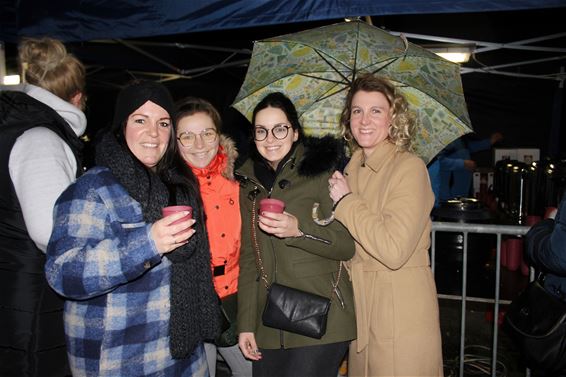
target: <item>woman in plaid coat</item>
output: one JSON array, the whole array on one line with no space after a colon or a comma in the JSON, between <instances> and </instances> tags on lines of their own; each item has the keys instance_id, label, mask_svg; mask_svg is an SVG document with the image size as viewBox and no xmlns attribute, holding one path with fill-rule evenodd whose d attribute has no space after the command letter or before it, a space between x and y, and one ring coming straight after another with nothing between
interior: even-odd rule
<instances>
[{"instance_id":1,"label":"woman in plaid coat","mask_svg":"<svg viewBox=\"0 0 566 377\"><path fill-rule=\"evenodd\" d=\"M136 82L119 93L112 130L102 137L96 152L97 166L87 172L63 193L56 203L54 228L47 251L46 275L51 286L67 299L65 305L65 328L69 359L73 375L98 376L209 376L202 343L206 339L212 339L219 333L217 299L213 288L210 267L210 255L196 179L177 157L172 120L173 104L170 94L162 85L151 82ZM174 204L192 205L194 220L181 220L188 213L184 212L161 218L161 208Z\"/></svg>"}]
</instances>

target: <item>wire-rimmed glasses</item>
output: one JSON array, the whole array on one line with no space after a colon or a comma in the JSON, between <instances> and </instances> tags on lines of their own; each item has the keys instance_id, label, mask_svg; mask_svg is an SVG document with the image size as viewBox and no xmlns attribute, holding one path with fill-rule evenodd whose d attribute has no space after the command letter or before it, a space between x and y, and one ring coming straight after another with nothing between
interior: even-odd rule
<instances>
[{"instance_id":1,"label":"wire-rimmed glasses","mask_svg":"<svg viewBox=\"0 0 566 377\"><path fill-rule=\"evenodd\" d=\"M291 127L288 124L282 123L275 125L271 130L272 135L279 140L285 139L287 136ZM254 126L254 139L257 141L263 141L268 137L269 131L268 129L262 126Z\"/></svg>"},{"instance_id":2,"label":"wire-rimmed glasses","mask_svg":"<svg viewBox=\"0 0 566 377\"><path fill-rule=\"evenodd\" d=\"M196 141L197 135L199 135L204 143L210 144L216 141L218 134L216 130L212 128L208 128L203 130L198 134L189 131L183 132L178 135L177 139L183 146L188 147L192 147Z\"/></svg>"}]
</instances>

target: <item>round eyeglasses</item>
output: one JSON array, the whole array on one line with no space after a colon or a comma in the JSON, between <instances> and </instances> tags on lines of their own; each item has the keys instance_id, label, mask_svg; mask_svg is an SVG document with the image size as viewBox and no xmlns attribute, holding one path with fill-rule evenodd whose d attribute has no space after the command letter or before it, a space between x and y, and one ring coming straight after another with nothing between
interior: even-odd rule
<instances>
[{"instance_id":1,"label":"round eyeglasses","mask_svg":"<svg viewBox=\"0 0 566 377\"><path fill-rule=\"evenodd\" d=\"M184 132L180 134L177 138L182 145L186 147L192 147L196 141L197 135L199 135L204 143L212 143L216 141L218 135L215 129L211 128L208 128L203 130L198 134L189 131Z\"/></svg>"},{"instance_id":2,"label":"round eyeglasses","mask_svg":"<svg viewBox=\"0 0 566 377\"><path fill-rule=\"evenodd\" d=\"M276 124L271 130L272 134L276 139L281 140L286 138L289 132L290 126L286 124ZM263 141L268 137L269 131L268 129L262 126L254 126L254 139L257 141Z\"/></svg>"}]
</instances>

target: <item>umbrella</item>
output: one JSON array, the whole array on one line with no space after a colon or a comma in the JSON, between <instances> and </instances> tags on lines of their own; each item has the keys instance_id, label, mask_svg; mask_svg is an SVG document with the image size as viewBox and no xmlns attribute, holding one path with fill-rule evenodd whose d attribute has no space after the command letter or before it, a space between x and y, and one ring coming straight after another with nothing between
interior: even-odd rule
<instances>
[{"instance_id":1,"label":"umbrella","mask_svg":"<svg viewBox=\"0 0 566 377\"><path fill-rule=\"evenodd\" d=\"M408 42L405 38L392 35L383 30L360 21L335 24L305 31L257 41L254 44L252 56L244 82L232 106L250 120L255 105L269 92L278 91L285 93L295 104L306 134L318 136L329 134L338 135L340 131L339 118L343 108L347 91L356 75L365 72L371 72L388 78L400 89L417 115L418 129L414 151L427 163L449 143L472 130L461 83L459 65L448 61L417 45Z\"/></svg>"}]
</instances>

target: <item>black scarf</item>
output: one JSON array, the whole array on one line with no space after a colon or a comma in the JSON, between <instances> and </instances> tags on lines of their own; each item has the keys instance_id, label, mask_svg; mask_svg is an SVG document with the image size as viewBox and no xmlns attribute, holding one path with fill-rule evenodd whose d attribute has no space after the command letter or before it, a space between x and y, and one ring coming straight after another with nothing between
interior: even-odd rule
<instances>
[{"instance_id":1,"label":"black scarf","mask_svg":"<svg viewBox=\"0 0 566 377\"><path fill-rule=\"evenodd\" d=\"M170 204L190 205L193 209L193 216L196 220L195 227L196 233L192 236L187 244L164 256L172 262L170 293L171 297L170 338L170 348L173 358L186 358L190 356L197 344L204 340L214 339L220 332L219 320L220 316L216 293L213 288L209 245L206 231L202 204L198 195L198 187L188 187L186 179L174 169L167 172L164 179L143 166L127 149L123 147L111 133L105 133L96 149L96 165L107 167L133 198L141 204L144 220L150 224L161 218L161 208ZM175 192L175 198L169 198L169 191ZM176 187L172 191L169 187Z\"/></svg>"},{"instance_id":2,"label":"black scarf","mask_svg":"<svg viewBox=\"0 0 566 377\"><path fill-rule=\"evenodd\" d=\"M254 174L267 191L271 192L274 182L281 170L285 164L293 155L298 144L298 142L294 142L290 150L283 158L278 164L277 169L273 169L268 160L265 159L257 150L254 145L251 156L254 163Z\"/></svg>"}]
</instances>

